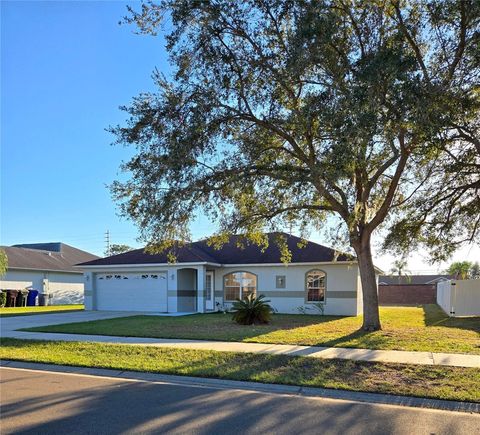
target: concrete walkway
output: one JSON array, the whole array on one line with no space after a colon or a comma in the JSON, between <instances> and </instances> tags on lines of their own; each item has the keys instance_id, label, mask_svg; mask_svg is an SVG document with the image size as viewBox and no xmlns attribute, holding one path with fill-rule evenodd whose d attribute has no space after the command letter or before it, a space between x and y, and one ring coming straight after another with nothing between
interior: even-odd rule
<instances>
[{"instance_id":1,"label":"concrete walkway","mask_svg":"<svg viewBox=\"0 0 480 435\"><path fill-rule=\"evenodd\" d=\"M328 359L345 359L376 362L465 367L480 368L480 355L384 350L356 349L352 348L331 348L312 346L288 345L198 340L170 339L92 335L67 334L19 331L16 329L65 323L81 322L89 320L96 320L133 315L138 315L138 313L115 312L79 312L47 315L1 318L1 337L24 339L66 341L81 341L105 343L176 348L209 350L248 353L301 356Z\"/></svg>"}]
</instances>

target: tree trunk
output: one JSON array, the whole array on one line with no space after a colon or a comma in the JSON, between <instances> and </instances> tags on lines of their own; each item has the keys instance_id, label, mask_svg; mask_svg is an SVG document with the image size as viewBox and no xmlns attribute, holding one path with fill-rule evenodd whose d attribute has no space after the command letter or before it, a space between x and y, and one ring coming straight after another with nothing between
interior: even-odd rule
<instances>
[{"instance_id":1,"label":"tree trunk","mask_svg":"<svg viewBox=\"0 0 480 435\"><path fill-rule=\"evenodd\" d=\"M362 237L358 244L354 248L356 252L359 265L363 297L363 313L364 315L362 328L367 331L375 331L381 329L379 314L378 295L375 271L371 251L370 237Z\"/></svg>"}]
</instances>

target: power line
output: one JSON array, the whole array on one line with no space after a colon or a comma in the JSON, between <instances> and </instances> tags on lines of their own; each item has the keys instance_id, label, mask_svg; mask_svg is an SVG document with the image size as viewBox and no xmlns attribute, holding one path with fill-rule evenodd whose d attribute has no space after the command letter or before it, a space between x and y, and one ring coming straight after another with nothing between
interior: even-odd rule
<instances>
[{"instance_id":1,"label":"power line","mask_svg":"<svg viewBox=\"0 0 480 435\"><path fill-rule=\"evenodd\" d=\"M106 230L105 235L105 242L106 246L105 255L108 256L110 255L110 234L109 230Z\"/></svg>"}]
</instances>

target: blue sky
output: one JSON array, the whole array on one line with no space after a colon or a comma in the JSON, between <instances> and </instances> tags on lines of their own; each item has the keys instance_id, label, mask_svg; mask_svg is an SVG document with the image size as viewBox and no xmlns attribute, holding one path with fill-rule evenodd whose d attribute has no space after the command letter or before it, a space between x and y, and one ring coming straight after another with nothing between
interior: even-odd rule
<instances>
[{"instance_id":1,"label":"blue sky","mask_svg":"<svg viewBox=\"0 0 480 435\"><path fill-rule=\"evenodd\" d=\"M110 145L114 138L104 130L109 126L121 123L126 117L117 107L128 103L138 92L153 90L151 74L155 67L168 74L168 62L162 37L139 36L133 33L134 28L117 24L126 13L127 2L107 1L96 2L1 1L1 245L32 242L61 241L98 254L104 251L104 232L109 229L112 242L138 246L136 229L131 222L119 218L106 186L117 177L119 164L130 156L131 150ZM202 218L192 227L194 239L210 234L214 228ZM426 264L420 253L412 257L410 268L414 270L437 269ZM480 250L467 248L458 254L458 259L480 257ZM392 258L387 255L375 258L380 267L388 270Z\"/></svg>"},{"instance_id":2,"label":"blue sky","mask_svg":"<svg viewBox=\"0 0 480 435\"><path fill-rule=\"evenodd\" d=\"M3 244L58 240L99 253L103 251L103 233L109 228L113 242L135 244L137 231L131 223L118 218L106 185L116 177L120 162L129 156L130 150L111 145L113 137L104 130L110 125L121 123L125 116L118 108L140 92L152 89L151 71L156 67L168 74L168 65L162 39L135 35L132 27L117 24L126 13L126 2L7 2L1 4L1 61L2 188L1 239ZM201 224L199 230L208 231L207 225Z\"/></svg>"}]
</instances>

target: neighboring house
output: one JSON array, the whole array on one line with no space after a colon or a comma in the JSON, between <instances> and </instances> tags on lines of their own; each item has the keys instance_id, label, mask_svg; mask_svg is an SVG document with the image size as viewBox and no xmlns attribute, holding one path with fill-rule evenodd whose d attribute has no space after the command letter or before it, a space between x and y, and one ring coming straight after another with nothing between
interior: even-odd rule
<instances>
[{"instance_id":1,"label":"neighboring house","mask_svg":"<svg viewBox=\"0 0 480 435\"><path fill-rule=\"evenodd\" d=\"M269 233L269 247L263 251L260 247L250 244L242 249L237 246L237 238L233 237L221 249L217 250L203 241L188 244L176 249L176 264L169 263L166 253L151 255L141 249L84 263L78 266L85 274L85 309L169 312L207 312L230 307L236 298L242 298L248 294L264 295L279 313L298 313L304 310L311 313L319 313L314 304L323 303L325 314L340 315L356 315L362 312L362 294L358 263L345 255L339 255L332 249L310 242L299 249L300 238L285 234L292 257L288 266L282 263L279 249L274 243L274 233Z\"/></svg>"},{"instance_id":2,"label":"neighboring house","mask_svg":"<svg viewBox=\"0 0 480 435\"><path fill-rule=\"evenodd\" d=\"M52 295L48 303L55 305L64 304L83 303L84 284L82 272L72 266L78 263L98 259L97 256L62 243L35 243L1 247L6 253L8 260L8 267L6 275L0 278L0 289L33 289Z\"/></svg>"},{"instance_id":3,"label":"neighboring house","mask_svg":"<svg viewBox=\"0 0 480 435\"><path fill-rule=\"evenodd\" d=\"M379 303L383 305L411 305L436 303L436 287L437 283L447 281L452 277L448 275L405 275L401 276L395 275L386 276L379 276Z\"/></svg>"}]
</instances>

